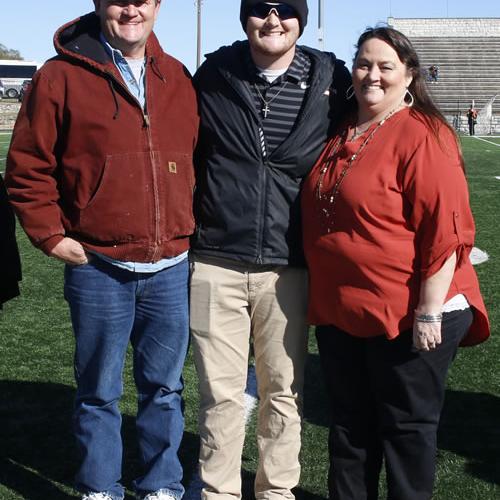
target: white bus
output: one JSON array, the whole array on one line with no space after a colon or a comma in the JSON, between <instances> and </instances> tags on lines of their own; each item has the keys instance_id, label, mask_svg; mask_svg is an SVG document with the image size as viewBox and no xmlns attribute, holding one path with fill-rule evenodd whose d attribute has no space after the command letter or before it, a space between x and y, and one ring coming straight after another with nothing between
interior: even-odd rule
<instances>
[{"instance_id":1,"label":"white bus","mask_svg":"<svg viewBox=\"0 0 500 500\"><path fill-rule=\"evenodd\" d=\"M4 97L14 98L18 97L22 85L25 80L31 80L33 75L41 65L40 63L32 61L16 60L4 60L0 59L0 80L3 84L4 88Z\"/></svg>"}]
</instances>

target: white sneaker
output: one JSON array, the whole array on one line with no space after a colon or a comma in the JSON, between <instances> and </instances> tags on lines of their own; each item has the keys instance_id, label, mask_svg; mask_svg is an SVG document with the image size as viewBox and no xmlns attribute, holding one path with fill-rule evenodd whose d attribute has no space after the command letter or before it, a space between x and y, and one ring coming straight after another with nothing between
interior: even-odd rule
<instances>
[{"instance_id":1,"label":"white sneaker","mask_svg":"<svg viewBox=\"0 0 500 500\"><path fill-rule=\"evenodd\" d=\"M145 496L143 500L177 500L176 498L165 490L159 490L157 491L149 494Z\"/></svg>"},{"instance_id":2,"label":"white sneaker","mask_svg":"<svg viewBox=\"0 0 500 500\"><path fill-rule=\"evenodd\" d=\"M95 492L93 493L89 493L83 496L81 500L113 500L111 496L110 497L107 493L99 492Z\"/></svg>"}]
</instances>

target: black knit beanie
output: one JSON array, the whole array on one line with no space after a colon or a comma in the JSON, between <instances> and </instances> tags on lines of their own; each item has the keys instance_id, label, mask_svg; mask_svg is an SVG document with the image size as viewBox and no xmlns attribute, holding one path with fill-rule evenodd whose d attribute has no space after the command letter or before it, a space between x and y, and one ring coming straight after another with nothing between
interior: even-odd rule
<instances>
[{"instance_id":1,"label":"black knit beanie","mask_svg":"<svg viewBox=\"0 0 500 500\"><path fill-rule=\"evenodd\" d=\"M274 3L283 3L288 5L292 7L297 12L300 28L300 33L301 35L307 23L308 11L307 0L274 0ZM247 20L250 12L255 5L259 3L267 3L263 0L241 0L240 15L240 20L244 31L246 31ZM273 1L271 0L271 4Z\"/></svg>"}]
</instances>

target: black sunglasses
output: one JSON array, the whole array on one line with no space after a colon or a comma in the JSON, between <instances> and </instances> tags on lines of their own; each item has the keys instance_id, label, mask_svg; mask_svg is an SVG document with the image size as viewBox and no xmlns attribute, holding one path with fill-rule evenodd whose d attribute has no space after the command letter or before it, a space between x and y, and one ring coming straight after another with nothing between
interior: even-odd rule
<instances>
[{"instance_id":1,"label":"black sunglasses","mask_svg":"<svg viewBox=\"0 0 500 500\"><path fill-rule=\"evenodd\" d=\"M297 12L290 6L288 4L280 3L276 5L270 5L266 3L262 2L255 5L251 10L248 16L256 17L261 19L265 19L274 11L281 20L286 20L298 17Z\"/></svg>"}]
</instances>

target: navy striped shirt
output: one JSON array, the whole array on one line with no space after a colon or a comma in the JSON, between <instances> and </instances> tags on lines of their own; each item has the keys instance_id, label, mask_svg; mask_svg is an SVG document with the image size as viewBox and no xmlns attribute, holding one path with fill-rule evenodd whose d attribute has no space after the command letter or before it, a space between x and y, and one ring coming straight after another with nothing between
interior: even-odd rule
<instances>
[{"instance_id":1,"label":"navy striped shirt","mask_svg":"<svg viewBox=\"0 0 500 500\"><path fill-rule=\"evenodd\" d=\"M302 107L307 90L310 85L311 71L311 61L308 55L297 46L293 61L285 73L270 83L259 75L260 71L255 65L249 52L248 56L248 66L251 77L250 85L261 122L261 144L264 157L271 154L288 136L292 130Z\"/></svg>"}]
</instances>

